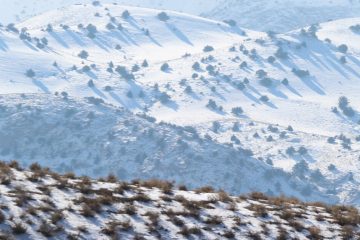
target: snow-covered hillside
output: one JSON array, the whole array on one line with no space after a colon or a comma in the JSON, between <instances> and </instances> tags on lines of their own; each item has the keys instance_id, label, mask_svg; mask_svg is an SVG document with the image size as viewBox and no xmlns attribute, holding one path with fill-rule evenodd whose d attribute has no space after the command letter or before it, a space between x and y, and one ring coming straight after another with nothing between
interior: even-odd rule
<instances>
[{"instance_id":1,"label":"snow-covered hillside","mask_svg":"<svg viewBox=\"0 0 360 240\"><path fill-rule=\"evenodd\" d=\"M188 191L185 186L176 187L170 182L156 180L125 182L119 182L112 176L98 180L93 180L87 177L77 178L72 174L60 175L33 163L28 171L21 170L15 161L8 165L0 162L1 185L0 235L2 239L147 239L307 239L351 239L359 235L359 213L356 208L343 206L330 206L318 203L309 204L283 197L272 198L260 193L253 193L239 197L231 196L223 191L215 191L210 187L199 188L195 191Z\"/></svg>"},{"instance_id":2,"label":"snow-covered hillside","mask_svg":"<svg viewBox=\"0 0 360 240\"><path fill-rule=\"evenodd\" d=\"M227 19L231 18L236 20L240 26L261 31L267 31L284 32L307 26L313 24L338 19L353 17L359 17L360 13L360 1L350 0L338 0L334 1L330 0L279 0L275 1L261 0L227 0L219 4L212 10L203 14L203 16L218 19Z\"/></svg>"},{"instance_id":3,"label":"snow-covered hillside","mask_svg":"<svg viewBox=\"0 0 360 240\"><path fill-rule=\"evenodd\" d=\"M269 31L284 32L316 23L351 17L358 17L360 13L360 2L355 0L338 0L334 1L330 0L279 0L275 1L261 0L162 0L103 0L100 2L109 3L113 3L142 7L179 11L222 21L224 20L233 19L237 21L239 26L260 31ZM80 3L87 4L91 4L94 0L57 0L53 1L43 0L1 0L2 13L0 16L0 22L7 23L26 19L40 13L57 8Z\"/></svg>"},{"instance_id":4,"label":"snow-covered hillside","mask_svg":"<svg viewBox=\"0 0 360 240\"><path fill-rule=\"evenodd\" d=\"M178 183L183 183L190 187L198 187L206 185L224 189L235 194L259 191L275 194L285 193L309 201L325 201L331 203L338 201L336 197L318 189L318 186L307 181L301 181L279 169L274 169L261 161L251 157L251 152L240 147L233 148L199 136L195 129L188 127L180 127L163 123L157 124L150 117L134 115L121 108L113 107L102 103L96 98L89 98L84 101L78 101L61 96L53 97L44 94L43 95L3 95L0 99L1 114L0 119L1 130L0 135L0 151L3 159L9 160L18 159L22 165L28 165L33 162L38 162L59 172L64 173L71 171L76 173L98 177L106 176L111 173L124 180L154 178L172 180Z\"/></svg>"},{"instance_id":5,"label":"snow-covered hillside","mask_svg":"<svg viewBox=\"0 0 360 240\"><path fill-rule=\"evenodd\" d=\"M5 160L16 158L23 162L40 162L61 171L69 169L96 176L113 172L123 178L152 177L175 180L194 186L209 184L237 193L257 190L277 194L284 193L306 199L360 204L359 190L360 172L359 160L360 152L360 115L360 76L358 72L360 59L358 18L335 21L278 35L267 34L240 28L231 22L224 23L180 13L108 4L73 6L48 12L16 25L0 28L0 76L3 114L1 131L3 143L13 140L2 154ZM97 124L88 126L90 119L85 116L94 111L106 111L106 115L98 114ZM106 110L100 110L83 102L84 97L93 102L104 101ZM144 113L157 119L156 123L149 123L133 114ZM60 99L67 95L75 102L69 105ZM146 137L150 129L156 137L150 140ZM35 142L33 136L37 131L42 133ZM162 121L179 126L160 125Z\"/></svg>"}]
</instances>

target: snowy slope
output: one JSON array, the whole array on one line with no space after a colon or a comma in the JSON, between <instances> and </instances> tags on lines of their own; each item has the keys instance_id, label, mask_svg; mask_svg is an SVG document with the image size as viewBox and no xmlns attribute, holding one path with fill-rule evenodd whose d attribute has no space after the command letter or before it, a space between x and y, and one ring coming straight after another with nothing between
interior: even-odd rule
<instances>
[{"instance_id":1,"label":"snowy slope","mask_svg":"<svg viewBox=\"0 0 360 240\"><path fill-rule=\"evenodd\" d=\"M94 104L93 98L81 101L60 97L52 97L45 94L27 95L2 95L0 99L1 113L0 151L3 160L19 159L22 165L28 165L33 162L37 162L58 172L65 173L70 171L80 175L88 175L94 177L104 177L111 173L124 180L157 178L170 180L185 184L191 187L198 187L208 185L230 191L235 194L260 191L278 195L282 193L309 201L314 200L332 203L337 202L337 197L323 192L314 184L294 178L280 169L275 169L248 155L248 151L240 147L236 149L199 136L195 130L162 123L156 124L146 117L133 115L123 109L101 104Z\"/></svg>"},{"instance_id":2,"label":"snowy slope","mask_svg":"<svg viewBox=\"0 0 360 240\"><path fill-rule=\"evenodd\" d=\"M1 238L6 239L139 239L277 239L295 238L300 239L349 239L359 234L359 214L356 208L341 206L330 206L318 203L310 204L283 197L273 198L257 193L239 197L231 196L222 191L217 192L208 187L189 192L183 185L180 189L175 188L172 183L158 180L125 182L118 182L112 177L95 181L87 177L77 178L71 174L61 175L54 173L35 164L30 166L31 170L20 170L16 162L12 162L10 166L0 163L1 178L1 205L0 216Z\"/></svg>"},{"instance_id":3,"label":"snowy slope","mask_svg":"<svg viewBox=\"0 0 360 240\"><path fill-rule=\"evenodd\" d=\"M102 0L103 3L110 3L114 2L120 4L143 7L180 11L219 20L235 19L241 27L262 31L271 31L284 32L292 30L312 24L338 19L360 16L360 2L353 0L338 0L334 1L328 0L319 0L315 1L309 0L279 0L275 1L259 0L154 0ZM0 22L7 23L26 19L38 14L58 7L62 7L78 3L85 3L89 4L93 2L92 0L57 0L53 1L41 0L2 0L1 5L2 14L0 16Z\"/></svg>"},{"instance_id":4,"label":"snowy slope","mask_svg":"<svg viewBox=\"0 0 360 240\"><path fill-rule=\"evenodd\" d=\"M203 14L203 16L219 19L227 19L231 18L236 20L240 26L261 31L269 31L284 32L292 30L312 24L319 23L331 20L360 16L360 2L348 0L338 0L334 1L330 0L279 0L275 1L259 0L227 0L220 4L212 10Z\"/></svg>"},{"instance_id":5,"label":"snowy slope","mask_svg":"<svg viewBox=\"0 0 360 240\"><path fill-rule=\"evenodd\" d=\"M157 16L162 11L116 5L76 5L43 14L16 25L19 30L25 28L28 40L20 40L18 34L2 28L0 32L0 60L1 94L9 94L3 97L3 107L12 106L11 116L3 119L5 133L14 136L16 121L24 128L29 128L28 123L17 118L17 110L24 116L28 113L13 108L13 102L34 105L33 101L21 99L13 93L31 93L32 99L39 93L58 94L65 92L72 98L77 99L90 96L100 98L107 103L122 107L136 113L145 112L159 120L151 127L157 129L159 122L163 121L183 127L190 126L196 128L200 138L212 145L207 145L200 142L192 143L191 155L183 155L177 142L182 137L175 134L164 142L175 147L166 150L152 151L153 145L145 150L151 164L138 164L128 177L137 177L139 169L153 177L171 177L161 167L177 172L177 168L167 164L175 159L181 164L187 164L186 175L173 177L190 185L211 184L236 192L258 190L295 195L305 199L319 200L325 195L332 201L360 204L358 183L360 179L359 152L360 88L358 71L360 50L357 45L359 34L349 28L360 23L358 18L331 22L271 37L265 34L206 19L169 11L167 21L160 21ZM69 155L63 157L48 148L42 149L33 159L29 158L40 145L27 144L32 133L22 132L24 138L16 142L25 154L3 156L7 159L15 157L26 162L53 159L56 168L62 162L77 161L85 161L80 143ZM230 156L240 149L250 149L254 155L248 162L251 166L239 174L240 164ZM341 96L346 96L355 112L354 117L348 117L339 110L336 114L331 111ZM136 159L136 151L143 142L137 140L132 143L132 151L124 162L117 162L121 153L113 144L116 154L109 157L110 161L116 160L117 166ZM285 179L269 181L265 169L281 172ZM136 139L139 135L124 130L118 133L120 143L130 136ZM107 145L108 139L103 135L115 124L113 119L111 126L105 126L97 141ZM57 120L58 114L45 107L46 97L42 97L42 103L38 106ZM95 173L106 174L114 166L105 161L102 172L95 169ZM79 173L93 174L92 164L78 169ZM54 146L71 144L69 139L58 138ZM36 41L45 37L49 44L40 49ZM106 153L96 148L90 159L100 153L100 159L106 158ZM96 26L97 31L91 39L86 26ZM236 117L232 112L232 108L240 107L245 111ZM83 49L89 53L88 59L80 59L78 55ZM342 54L338 47L346 42L349 51ZM195 166L196 149L201 149L201 157ZM35 77L24 76L28 69L34 69ZM254 171L262 180L256 185L253 180ZM31 126L33 132L39 131L43 123ZM105 28L110 23L116 27L121 24L121 30ZM128 9L131 16L124 19L121 15ZM196 169L200 169L193 179L187 179ZM169 69L160 70L164 63L169 63ZM166 164L152 165L162 158ZM53 108L65 108L58 101ZM221 168L221 180L214 177ZM208 149L217 148L219 153L210 153ZM269 102L262 101L261 96L268 96ZM226 160L217 161L211 154ZM149 66L141 66L145 58ZM305 72L309 70L309 76L300 76ZM289 183L286 176L296 180ZM274 56L274 62L268 60L269 56ZM202 51L207 44L209 52ZM206 177L200 176L200 172L206 172ZM50 134L45 136L49 140L54 134ZM11 154L21 152L12 149ZM238 181L245 182L240 188ZM195 61L199 66L193 69ZM329 137L335 137L329 144ZM284 78L290 83L285 85Z\"/></svg>"}]
</instances>

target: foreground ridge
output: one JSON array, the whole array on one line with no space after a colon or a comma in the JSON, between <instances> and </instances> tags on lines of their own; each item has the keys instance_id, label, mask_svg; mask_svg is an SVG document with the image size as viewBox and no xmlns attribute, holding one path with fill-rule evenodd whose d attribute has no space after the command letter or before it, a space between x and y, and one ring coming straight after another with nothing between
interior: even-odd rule
<instances>
[{"instance_id":1,"label":"foreground ridge","mask_svg":"<svg viewBox=\"0 0 360 240\"><path fill-rule=\"evenodd\" d=\"M359 236L360 215L356 208L344 206L332 206L319 203L304 203L294 198L278 197L270 197L257 192L244 196L229 196L225 191L215 191L210 186L190 191L184 186L175 187L173 183L157 180L135 180L130 183L118 181L112 174L105 179L94 180L87 177L76 177L71 173L60 175L35 163L31 165L29 170L22 170L16 161L9 163L0 162L0 213L1 239L45 239L50 238L65 239L223 239L354 239Z\"/></svg>"}]
</instances>

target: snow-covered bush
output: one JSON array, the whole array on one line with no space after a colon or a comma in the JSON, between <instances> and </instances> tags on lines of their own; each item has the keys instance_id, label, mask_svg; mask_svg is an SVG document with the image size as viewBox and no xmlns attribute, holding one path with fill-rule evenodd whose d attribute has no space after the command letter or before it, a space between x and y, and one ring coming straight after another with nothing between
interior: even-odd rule
<instances>
[{"instance_id":1,"label":"snow-covered bush","mask_svg":"<svg viewBox=\"0 0 360 240\"><path fill-rule=\"evenodd\" d=\"M242 68L242 69L247 67L248 65L246 61L244 61L240 64L240 68Z\"/></svg>"},{"instance_id":2,"label":"snow-covered bush","mask_svg":"<svg viewBox=\"0 0 360 240\"><path fill-rule=\"evenodd\" d=\"M144 60L142 64L142 67L146 67L145 68L149 66L148 62L146 61L148 60Z\"/></svg>"},{"instance_id":3,"label":"snow-covered bush","mask_svg":"<svg viewBox=\"0 0 360 240\"><path fill-rule=\"evenodd\" d=\"M19 33L19 30L16 28L14 23L9 23L6 28L6 30L11 32L18 33Z\"/></svg>"},{"instance_id":4,"label":"snow-covered bush","mask_svg":"<svg viewBox=\"0 0 360 240\"><path fill-rule=\"evenodd\" d=\"M200 69L200 63L199 62L195 62L192 66L192 69L196 71L199 71Z\"/></svg>"},{"instance_id":5,"label":"snow-covered bush","mask_svg":"<svg viewBox=\"0 0 360 240\"><path fill-rule=\"evenodd\" d=\"M273 64L276 60L277 59L273 56L269 56L267 59L267 61L271 64Z\"/></svg>"},{"instance_id":6,"label":"snow-covered bush","mask_svg":"<svg viewBox=\"0 0 360 240\"><path fill-rule=\"evenodd\" d=\"M78 54L78 58L79 57L82 59L87 59L89 56L88 52L84 50L83 50Z\"/></svg>"},{"instance_id":7,"label":"snow-covered bush","mask_svg":"<svg viewBox=\"0 0 360 240\"><path fill-rule=\"evenodd\" d=\"M171 98L166 92L164 92L159 95L159 99L161 103L165 104L169 102Z\"/></svg>"},{"instance_id":8,"label":"snow-covered bush","mask_svg":"<svg viewBox=\"0 0 360 240\"><path fill-rule=\"evenodd\" d=\"M25 74L27 77L31 78L35 77L35 73L32 69L28 69Z\"/></svg>"},{"instance_id":9,"label":"snow-covered bush","mask_svg":"<svg viewBox=\"0 0 360 240\"><path fill-rule=\"evenodd\" d=\"M350 26L350 30L354 31L352 32L360 33L360 24L358 24L356 25Z\"/></svg>"},{"instance_id":10,"label":"snow-covered bush","mask_svg":"<svg viewBox=\"0 0 360 240\"><path fill-rule=\"evenodd\" d=\"M137 64L136 64L132 66L132 70L130 71L134 72L138 72L140 69L139 65Z\"/></svg>"},{"instance_id":11,"label":"snow-covered bush","mask_svg":"<svg viewBox=\"0 0 360 240\"><path fill-rule=\"evenodd\" d=\"M310 76L310 72L307 70L305 70L293 68L292 71L294 74L300 78L304 78Z\"/></svg>"},{"instance_id":12,"label":"snow-covered bush","mask_svg":"<svg viewBox=\"0 0 360 240\"><path fill-rule=\"evenodd\" d=\"M48 24L46 30L48 32L53 32L53 26L50 24Z\"/></svg>"},{"instance_id":13,"label":"snow-covered bush","mask_svg":"<svg viewBox=\"0 0 360 240\"><path fill-rule=\"evenodd\" d=\"M168 63L164 63L163 65L162 63L161 69L160 67L161 71L167 72L165 71L169 71L170 67Z\"/></svg>"},{"instance_id":14,"label":"snow-covered bush","mask_svg":"<svg viewBox=\"0 0 360 240\"><path fill-rule=\"evenodd\" d=\"M236 107L232 108L232 112L231 110L232 114L233 114L237 116L241 115L243 113L243 109L240 107Z\"/></svg>"},{"instance_id":15,"label":"snow-covered bush","mask_svg":"<svg viewBox=\"0 0 360 240\"><path fill-rule=\"evenodd\" d=\"M128 19L130 16L130 14L128 10L125 10L122 14L122 18L124 19Z\"/></svg>"},{"instance_id":16,"label":"snow-covered bush","mask_svg":"<svg viewBox=\"0 0 360 240\"><path fill-rule=\"evenodd\" d=\"M355 114L355 112L352 107L349 106L349 102L347 98L344 96L343 96L339 98L338 105L340 109L341 109L344 114L345 115L349 117L353 117Z\"/></svg>"},{"instance_id":17,"label":"snow-covered bush","mask_svg":"<svg viewBox=\"0 0 360 240\"><path fill-rule=\"evenodd\" d=\"M94 80L89 80L88 83L88 87L93 88L95 85L93 81Z\"/></svg>"},{"instance_id":18,"label":"snow-covered bush","mask_svg":"<svg viewBox=\"0 0 360 240\"><path fill-rule=\"evenodd\" d=\"M123 66L119 66L117 67L116 67L115 71L119 73L121 77L127 80L134 80L135 78L135 76L131 73L129 73L127 69L125 69L127 68Z\"/></svg>"},{"instance_id":19,"label":"snow-covered bush","mask_svg":"<svg viewBox=\"0 0 360 240\"><path fill-rule=\"evenodd\" d=\"M267 76L267 72L262 69L261 69L256 72L256 76L259 78L263 78Z\"/></svg>"},{"instance_id":20,"label":"snow-covered bush","mask_svg":"<svg viewBox=\"0 0 360 240\"><path fill-rule=\"evenodd\" d=\"M268 96L264 95L260 97L259 100L263 102L269 102L269 100L270 100Z\"/></svg>"},{"instance_id":21,"label":"snow-covered bush","mask_svg":"<svg viewBox=\"0 0 360 240\"><path fill-rule=\"evenodd\" d=\"M92 39L96 37L97 30L96 26L95 26L92 24L88 24L86 28L86 29L88 32L87 36Z\"/></svg>"},{"instance_id":22,"label":"snow-covered bush","mask_svg":"<svg viewBox=\"0 0 360 240\"><path fill-rule=\"evenodd\" d=\"M288 57L288 53L283 50L283 48L279 47L276 52L275 55L277 58L282 59L287 59Z\"/></svg>"},{"instance_id":23,"label":"snow-covered bush","mask_svg":"<svg viewBox=\"0 0 360 240\"><path fill-rule=\"evenodd\" d=\"M346 44L342 44L338 46L338 51L345 54L345 52L346 54L348 50L348 46Z\"/></svg>"},{"instance_id":24,"label":"snow-covered bush","mask_svg":"<svg viewBox=\"0 0 360 240\"><path fill-rule=\"evenodd\" d=\"M284 78L281 82L283 85L288 86L289 84L289 80L286 78Z\"/></svg>"},{"instance_id":25,"label":"snow-covered bush","mask_svg":"<svg viewBox=\"0 0 360 240\"><path fill-rule=\"evenodd\" d=\"M170 18L166 12L162 12L157 15L157 16L160 21L164 21L165 22L169 20Z\"/></svg>"},{"instance_id":26,"label":"snow-covered bush","mask_svg":"<svg viewBox=\"0 0 360 240\"><path fill-rule=\"evenodd\" d=\"M233 27L237 26L237 22L235 20L231 19L227 20L225 20L223 21L229 25L229 26Z\"/></svg>"},{"instance_id":27,"label":"snow-covered bush","mask_svg":"<svg viewBox=\"0 0 360 240\"><path fill-rule=\"evenodd\" d=\"M263 78L260 80L260 84L264 86L265 87L270 88L272 86L273 82L270 78Z\"/></svg>"},{"instance_id":28,"label":"snow-covered bush","mask_svg":"<svg viewBox=\"0 0 360 240\"><path fill-rule=\"evenodd\" d=\"M211 46L208 45L204 47L203 52L209 52L214 51L214 48Z\"/></svg>"},{"instance_id":29,"label":"snow-covered bush","mask_svg":"<svg viewBox=\"0 0 360 240\"><path fill-rule=\"evenodd\" d=\"M110 30L110 31L115 29L116 28L112 23L108 23L106 26L107 29Z\"/></svg>"},{"instance_id":30,"label":"snow-covered bush","mask_svg":"<svg viewBox=\"0 0 360 240\"><path fill-rule=\"evenodd\" d=\"M193 91L191 87L192 86L188 86L185 88L185 92L188 94L192 93Z\"/></svg>"},{"instance_id":31,"label":"snow-covered bush","mask_svg":"<svg viewBox=\"0 0 360 240\"><path fill-rule=\"evenodd\" d=\"M219 111L221 112L223 111L223 107L222 106L218 106L216 102L213 100L211 99L207 102L209 103L205 106L208 108L215 111Z\"/></svg>"}]
</instances>

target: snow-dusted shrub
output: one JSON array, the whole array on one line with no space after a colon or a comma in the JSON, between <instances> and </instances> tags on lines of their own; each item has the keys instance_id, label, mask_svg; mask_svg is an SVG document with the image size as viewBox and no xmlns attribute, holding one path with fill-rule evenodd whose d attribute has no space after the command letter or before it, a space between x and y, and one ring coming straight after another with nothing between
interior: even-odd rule
<instances>
[{"instance_id":1,"label":"snow-dusted shrub","mask_svg":"<svg viewBox=\"0 0 360 240\"><path fill-rule=\"evenodd\" d=\"M130 16L130 14L128 10L125 10L122 14L122 18L124 19L128 19Z\"/></svg>"},{"instance_id":2,"label":"snow-dusted shrub","mask_svg":"<svg viewBox=\"0 0 360 240\"><path fill-rule=\"evenodd\" d=\"M237 26L237 22L235 20L231 19L227 20L225 20L223 21L229 25L229 26L233 27Z\"/></svg>"},{"instance_id":3,"label":"snow-dusted shrub","mask_svg":"<svg viewBox=\"0 0 360 240\"><path fill-rule=\"evenodd\" d=\"M231 140L233 142L236 144L240 144L240 140L234 135L232 135Z\"/></svg>"},{"instance_id":4,"label":"snow-dusted shrub","mask_svg":"<svg viewBox=\"0 0 360 240\"><path fill-rule=\"evenodd\" d=\"M294 155L296 151L294 147L290 146L292 147L288 147L286 150L286 154L288 154L290 156Z\"/></svg>"},{"instance_id":5,"label":"snow-dusted shrub","mask_svg":"<svg viewBox=\"0 0 360 240\"><path fill-rule=\"evenodd\" d=\"M115 71L119 73L121 77L127 80L134 80L135 78L135 76L131 73L129 73L127 69L125 69L127 68L123 66L119 66L117 67L116 67Z\"/></svg>"},{"instance_id":6,"label":"snow-dusted shrub","mask_svg":"<svg viewBox=\"0 0 360 240\"><path fill-rule=\"evenodd\" d=\"M277 58L282 59L287 59L288 57L288 53L284 51L281 47L279 47L276 52L275 55Z\"/></svg>"},{"instance_id":7,"label":"snow-dusted shrub","mask_svg":"<svg viewBox=\"0 0 360 240\"><path fill-rule=\"evenodd\" d=\"M25 74L27 77L31 78L35 77L35 73L32 69L28 69Z\"/></svg>"},{"instance_id":8,"label":"snow-dusted shrub","mask_svg":"<svg viewBox=\"0 0 360 240\"><path fill-rule=\"evenodd\" d=\"M46 37L44 37L40 39L40 42L46 46L48 45L48 41Z\"/></svg>"},{"instance_id":9,"label":"snow-dusted shrub","mask_svg":"<svg viewBox=\"0 0 360 240\"><path fill-rule=\"evenodd\" d=\"M298 153L301 155L305 155L309 152L308 151L304 146L302 146L298 149Z\"/></svg>"},{"instance_id":10,"label":"snow-dusted shrub","mask_svg":"<svg viewBox=\"0 0 360 240\"><path fill-rule=\"evenodd\" d=\"M338 46L338 51L345 54L345 52L346 54L348 50L348 46L346 44L342 44Z\"/></svg>"},{"instance_id":11,"label":"snow-dusted shrub","mask_svg":"<svg viewBox=\"0 0 360 240\"><path fill-rule=\"evenodd\" d=\"M229 52L236 52L236 48L237 47L233 46L229 48Z\"/></svg>"},{"instance_id":12,"label":"snow-dusted shrub","mask_svg":"<svg viewBox=\"0 0 360 240\"><path fill-rule=\"evenodd\" d=\"M92 4L94 6L100 6L100 1L93 1Z\"/></svg>"},{"instance_id":13,"label":"snow-dusted shrub","mask_svg":"<svg viewBox=\"0 0 360 240\"><path fill-rule=\"evenodd\" d=\"M206 66L206 70L210 73L214 73L215 71L215 67L212 65L210 64Z\"/></svg>"},{"instance_id":14,"label":"snow-dusted shrub","mask_svg":"<svg viewBox=\"0 0 360 240\"><path fill-rule=\"evenodd\" d=\"M241 90L241 91L245 89L246 85L245 87L246 81L242 82L235 82L233 83L235 87L239 90Z\"/></svg>"},{"instance_id":15,"label":"snow-dusted shrub","mask_svg":"<svg viewBox=\"0 0 360 240\"><path fill-rule=\"evenodd\" d=\"M78 54L78 58L79 57L82 59L87 59L89 56L88 52L84 50L83 50Z\"/></svg>"},{"instance_id":16,"label":"snow-dusted shrub","mask_svg":"<svg viewBox=\"0 0 360 240\"><path fill-rule=\"evenodd\" d=\"M263 78L260 80L260 84L268 88L270 88L272 86L273 82L270 78Z\"/></svg>"},{"instance_id":17,"label":"snow-dusted shrub","mask_svg":"<svg viewBox=\"0 0 360 240\"><path fill-rule=\"evenodd\" d=\"M53 26L50 24L48 24L46 30L48 32L53 32Z\"/></svg>"},{"instance_id":18,"label":"snow-dusted shrub","mask_svg":"<svg viewBox=\"0 0 360 240\"><path fill-rule=\"evenodd\" d=\"M330 164L327 169L330 171L335 171L336 170L336 166L334 164Z\"/></svg>"},{"instance_id":19,"label":"snow-dusted shrub","mask_svg":"<svg viewBox=\"0 0 360 240\"><path fill-rule=\"evenodd\" d=\"M276 60L277 59L273 56L269 56L267 59L267 61L271 64L273 64Z\"/></svg>"},{"instance_id":20,"label":"snow-dusted shrub","mask_svg":"<svg viewBox=\"0 0 360 240\"><path fill-rule=\"evenodd\" d=\"M359 33L360 31L360 24L355 25L351 26L350 25L350 30L352 30L354 32Z\"/></svg>"},{"instance_id":21,"label":"snow-dusted shrub","mask_svg":"<svg viewBox=\"0 0 360 240\"><path fill-rule=\"evenodd\" d=\"M348 107L343 110L344 115L345 115L349 117L354 117L355 116L355 112L353 108L352 107Z\"/></svg>"},{"instance_id":22,"label":"snow-dusted shrub","mask_svg":"<svg viewBox=\"0 0 360 240\"><path fill-rule=\"evenodd\" d=\"M126 95L128 98L133 98L133 94L132 91L128 91Z\"/></svg>"},{"instance_id":23,"label":"snow-dusted shrub","mask_svg":"<svg viewBox=\"0 0 360 240\"><path fill-rule=\"evenodd\" d=\"M159 99L161 103L165 104L169 102L171 98L166 92L164 92L159 95Z\"/></svg>"},{"instance_id":24,"label":"snow-dusted shrub","mask_svg":"<svg viewBox=\"0 0 360 240\"><path fill-rule=\"evenodd\" d=\"M300 161L294 165L292 170L294 174L298 176L302 176L309 171L309 167L307 163L303 160Z\"/></svg>"},{"instance_id":25,"label":"snow-dusted shrub","mask_svg":"<svg viewBox=\"0 0 360 240\"><path fill-rule=\"evenodd\" d=\"M92 104L97 105L103 104L104 102L104 100L100 98L90 97L86 97L87 101Z\"/></svg>"},{"instance_id":26,"label":"snow-dusted shrub","mask_svg":"<svg viewBox=\"0 0 360 240\"><path fill-rule=\"evenodd\" d=\"M211 46L208 45L204 47L203 52L209 52L214 51L214 48Z\"/></svg>"},{"instance_id":27,"label":"snow-dusted shrub","mask_svg":"<svg viewBox=\"0 0 360 240\"><path fill-rule=\"evenodd\" d=\"M136 64L132 66L132 70L130 71L134 72L138 72L140 69L139 65L137 64Z\"/></svg>"},{"instance_id":28,"label":"snow-dusted shrub","mask_svg":"<svg viewBox=\"0 0 360 240\"><path fill-rule=\"evenodd\" d=\"M170 67L168 63L164 63L163 65L162 63L161 69L160 67L161 71L167 72L165 71L169 71Z\"/></svg>"},{"instance_id":29,"label":"snow-dusted shrub","mask_svg":"<svg viewBox=\"0 0 360 240\"><path fill-rule=\"evenodd\" d=\"M263 102L269 102L269 100L270 100L268 96L264 95L260 97L259 100Z\"/></svg>"},{"instance_id":30,"label":"snow-dusted shrub","mask_svg":"<svg viewBox=\"0 0 360 240\"><path fill-rule=\"evenodd\" d=\"M95 85L93 81L94 80L89 80L88 83L88 87L93 88Z\"/></svg>"},{"instance_id":31,"label":"snow-dusted shrub","mask_svg":"<svg viewBox=\"0 0 360 240\"><path fill-rule=\"evenodd\" d=\"M346 64L347 62L346 57L345 56L341 56L339 60L341 62L339 63Z\"/></svg>"},{"instance_id":32,"label":"snow-dusted shrub","mask_svg":"<svg viewBox=\"0 0 360 240\"><path fill-rule=\"evenodd\" d=\"M240 124L238 122L234 122L232 129L232 131L237 132L241 131L240 130Z\"/></svg>"},{"instance_id":33,"label":"snow-dusted shrub","mask_svg":"<svg viewBox=\"0 0 360 240\"><path fill-rule=\"evenodd\" d=\"M104 90L107 91L107 92L112 91L112 87L107 85L108 86L105 86Z\"/></svg>"},{"instance_id":34,"label":"snow-dusted shrub","mask_svg":"<svg viewBox=\"0 0 360 240\"><path fill-rule=\"evenodd\" d=\"M327 140L328 143L333 144L335 143L335 138L333 137L329 137Z\"/></svg>"},{"instance_id":35,"label":"snow-dusted shrub","mask_svg":"<svg viewBox=\"0 0 360 240\"><path fill-rule=\"evenodd\" d=\"M25 32L21 32L19 36L20 39L23 40L31 41L31 39L30 34Z\"/></svg>"},{"instance_id":36,"label":"snow-dusted shrub","mask_svg":"<svg viewBox=\"0 0 360 240\"><path fill-rule=\"evenodd\" d=\"M146 61L148 60L144 60L142 64L142 67L146 67L145 68L149 66L148 62Z\"/></svg>"},{"instance_id":37,"label":"snow-dusted shrub","mask_svg":"<svg viewBox=\"0 0 360 240\"><path fill-rule=\"evenodd\" d=\"M355 111L349 106L349 102L347 98L344 96L343 96L339 98L338 105L341 110L342 110L345 115L349 117L353 117L355 115Z\"/></svg>"},{"instance_id":38,"label":"snow-dusted shrub","mask_svg":"<svg viewBox=\"0 0 360 240\"><path fill-rule=\"evenodd\" d=\"M97 30L96 26L95 26L92 24L88 24L86 28L86 29L88 32L87 36L92 39L96 37Z\"/></svg>"},{"instance_id":39,"label":"snow-dusted shrub","mask_svg":"<svg viewBox=\"0 0 360 240\"><path fill-rule=\"evenodd\" d=\"M7 31L10 31L15 33L19 33L19 30L16 28L14 23L9 23L6 28Z\"/></svg>"},{"instance_id":40,"label":"snow-dusted shrub","mask_svg":"<svg viewBox=\"0 0 360 240\"><path fill-rule=\"evenodd\" d=\"M246 68L248 65L246 61L244 61L240 64L240 68Z\"/></svg>"},{"instance_id":41,"label":"snow-dusted shrub","mask_svg":"<svg viewBox=\"0 0 360 240\"><path fill-rule=\"evenodd\" d=\"M213 132L218 133L218 129L219 130L221 126L219 122L217 121L216 121L212 123L212 128Z\"/></svg>"},{"instance_id":42,"label":"snow-dusted shrub","mask_svg":"<svg viewBox=\"0 0 360 240\"><path fill-rule=\"evenodd\" d=\"M262 69L261 69L256 72L256 76L259 78L263 78L267 76L267 72Z\"/></svg>"},{"instance_id":43,"label":"snow-dusted shrub","mask_svg":"<svg viewBox=\"0 0 360 240\"><path fill-rule=\"evenodd\" d=\"M190 87L192 86L188 86L185 88L185 92L189 94L193 92L192 88Z\"/></svg>"},{"instance_id":44,"label":"snow-dusted shrub","mask_svg":"<svg viewBox=\"0 0 360 240\"><path fill-rule=\"evenodd\" d=\"M243 113L243 109L240 107L236 107L232 108L232 112L231 110L232 114L233 114L237 116L241 115Z\"/></svg>"},{"instance_id":45,"label":"snow-dusted shrub","mask_svg":"<svg viewBox=\"0 0 360 240\"><path fill-rule=\"evenodd\" d=\"M208 108L215 111L221 111L221 112L223 111L223 107L222 106L218 106L217 104L214 100L210 99L208 102L209 103L205 106Z\"/></svg>"},{"instance_id":46,"label":"snow-dusted shrub","mask_svg":"<svg viewBox=\"0 0 360 240\"><path fill-rule=\"evenodd\" d=\"M281 82L283 85L288 86L289 84L289 80L286 78L284 78Z\"/></svg>"},{"instance_id":47,"label":"snow-dusted shrub","mask_svg":"<svg viewBox=\"0 0 360 240\"><path fill-rule=\"evenodd\" d=\"M276 36L276 32L269 30L271 31L268 31L266 32L268 37L271 38L277 37Z\"/></svg>"},{"instance_id":48,"label":"snow-dusted shrub","mask_svg":"<svg viewBox=\"0 0 360 240\"><path fill-rule=\"evenodd\" d=\"M160 21L164 21L165 22L169 20L170 18L166 12L162 12L157 15L157 16Z\"/></svg>"},{"instance_id":49,"label":"snow-dusted shrub","mask_svg":"<svg viewBox=\"0 0 360 240\"><path fill-rule=\"evenodd\" d=\"M88 66L86 65L82 67L82 72L87 72L91 71L91 68Z\"/></svg>"},{"instance_id":50,"label":"snow-dusted shrub","mask_svg":"<svg viewBox=\"0 0 360 240\"><path fill-rule=\"evenodd\" d=\"M110 30L110 31L115 29L116 28L112 23L108 23L106 26L107 29Z\"/></svg>"},{"instance_id":51,"label":"snow-dusted shrub","mask_svg":"<svg viewBox=\"0 0 360 240\"><path fill-rule=\"evenodd\" d=\"M307 70L305 70L293 68L292 71L294 74L300 78L304 78L310 76L310 72Z\"/></svg>"},{"instance_id":52,"label":"snow-dusted shrub","mask_svg":"<svg viewBox=\"0 0 360 240\"><path fill-rule=\"evenodd\" d=\"M199 62L195 62L192 66L193 70L197 71L200 70L200 63Z\"/></svg>"}]
</instances>

